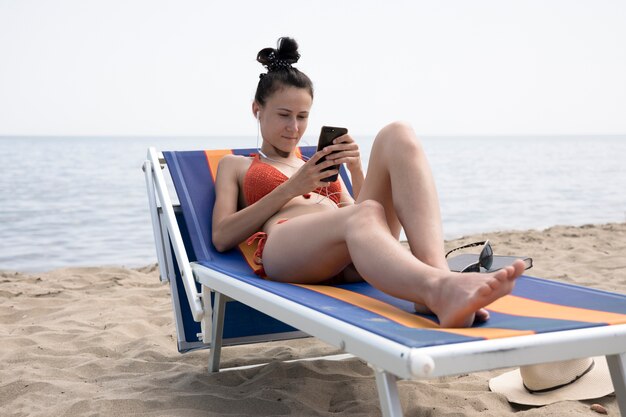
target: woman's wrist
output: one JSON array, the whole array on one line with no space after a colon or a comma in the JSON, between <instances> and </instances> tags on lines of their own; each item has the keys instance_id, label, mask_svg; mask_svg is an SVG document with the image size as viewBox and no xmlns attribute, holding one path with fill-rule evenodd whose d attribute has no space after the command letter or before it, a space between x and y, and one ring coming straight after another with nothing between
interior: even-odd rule
<instances>
[{"instance_id":1,"label":"woman's wrist","mask_svg":"<svg viewBox=\"0 0 626 417\"><path fill-rule=\"evenodd\" d=\"M280 199L285 202L282 204L285 204L292 199L299 195L299 194L293 192L291 185L290 187L289 181L286 181L275 188L274 192L277 193L280 198Z\"/></svg>"},{"instance_id":2,"label":"woman's wrist","mask_svg":"<svg viewBox=\"0 0 626 417\"><path fill-rule=\"evenodd\" d=\"M353 180L356 179L364 179L364 173L361 164L358 164L358 166L352 167L349 166L348 169L350 173Z\"/></svg>"}]
</instances>

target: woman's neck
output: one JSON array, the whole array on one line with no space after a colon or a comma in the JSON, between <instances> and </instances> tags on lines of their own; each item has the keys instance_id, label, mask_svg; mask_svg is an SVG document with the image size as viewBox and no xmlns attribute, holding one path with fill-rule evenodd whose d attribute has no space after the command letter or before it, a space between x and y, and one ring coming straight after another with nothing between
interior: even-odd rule
<instances>
[{"instance_id":1,"label":"woman's neck","mask_svg":"<svg viewBox=\"0 0 626 417\"><path fill-rule=\"evenodd\" d=\"M297 159L295 156L295 152L286 152L279 149L272 145L267 143L263 143L261 149L265 155L273 158L289 160L293 160Z\"/></svg>"},{"instance_id":2,"label":"woman's neck","mask_svg":"<svg viewBox=\"0 0 626 417\"><path fill-rule=\"evenodd\" d=\"M296 155L295 152L286 152L279 149L269 144L264 143L260 150L261 156L274 162L280 163L295 168L299 168L301 161Z\"/></svg>"}]
</instances>

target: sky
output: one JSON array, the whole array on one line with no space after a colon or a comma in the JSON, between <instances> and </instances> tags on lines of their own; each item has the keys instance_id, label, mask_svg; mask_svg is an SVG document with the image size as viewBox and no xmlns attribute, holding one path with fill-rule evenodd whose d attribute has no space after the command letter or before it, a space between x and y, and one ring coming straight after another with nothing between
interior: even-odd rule
<instances>
[{"instance_id":1,"label":"sky","mask_svg":"<svg viewBox=\"0 0 626 417\"><path fill-rule=\"evenodd\" d=\"M250 108L262 66L255 61L258 50L275 44L280 35L297 39L302 57L296 66L310 76L315 86L315 100L308 128L317 131L322 124L348 127L352 133L373 134L391 120L408 120L420 135L444 135L626 134L626 0L422 0L392 1L352 0L289 1L133 0L0 0L0 135L200 135L256 135L256 123Z\"/></svg>"}]
</instances>

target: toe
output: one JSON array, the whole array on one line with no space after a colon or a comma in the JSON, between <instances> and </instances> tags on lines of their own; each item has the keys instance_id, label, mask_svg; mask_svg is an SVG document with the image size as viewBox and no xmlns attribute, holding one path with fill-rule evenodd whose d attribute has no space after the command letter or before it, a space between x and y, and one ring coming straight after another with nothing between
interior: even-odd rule
<instances>
[{"instance_id":1,"label":"toe","mask_svg":"<svg viewBox=\"0 0 626 417\"><path fill-rule=\"evenodd\" d=\"M475 315L475 321L478 322L484 322L488 320L490 316L489 312L486 309L482 308L478 310Z\"/></svg>"}]
</instances>

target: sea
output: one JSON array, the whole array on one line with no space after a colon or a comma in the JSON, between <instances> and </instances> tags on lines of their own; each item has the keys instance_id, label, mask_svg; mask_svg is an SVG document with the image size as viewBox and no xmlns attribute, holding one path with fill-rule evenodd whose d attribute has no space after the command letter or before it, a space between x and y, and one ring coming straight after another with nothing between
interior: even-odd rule
<instances>
[{"instance_id":1,"label":"sea","mask_svg":"<svg viewBox=\"0 0 626 417\"><path fill-rule=\"evenodd\" d=\"M180 150L255 147L257 137L0 137L0 270L28 272L45 271L63 267L86 266L112 266L139 267L155 263L156 259L144 175L141 168L149 146L160 150ZM543 229L556 225L579 225L626 221L626 136L427 136L421 138L438 188L445 238L450 239L476 233L507 230ZM374 135L355 135L366 168ZM305 138L303 144L315 144L315 140Z\"/></svg>"}]
</instances>

